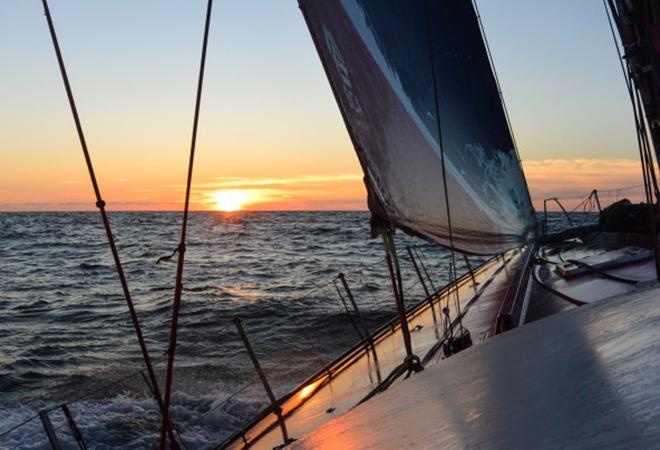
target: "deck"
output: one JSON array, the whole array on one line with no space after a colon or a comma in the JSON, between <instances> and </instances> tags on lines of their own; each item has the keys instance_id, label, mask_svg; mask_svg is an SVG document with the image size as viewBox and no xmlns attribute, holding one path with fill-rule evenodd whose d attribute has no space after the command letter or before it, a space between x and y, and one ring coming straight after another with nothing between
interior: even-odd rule
<instances>
[{"instance_id":1,"label":"deck","mask_svg":"<svg viewBox=\"0 0 660 450\"><path fill-rule=\"evenodd\" d=\"M330 422L292 444L293 449L330 448L391 449L408 448L492 448L496 449L537 448L660 448L660 290L657 286L567 311L503 334L427 369Z\"/></svg>"}]
</instances>

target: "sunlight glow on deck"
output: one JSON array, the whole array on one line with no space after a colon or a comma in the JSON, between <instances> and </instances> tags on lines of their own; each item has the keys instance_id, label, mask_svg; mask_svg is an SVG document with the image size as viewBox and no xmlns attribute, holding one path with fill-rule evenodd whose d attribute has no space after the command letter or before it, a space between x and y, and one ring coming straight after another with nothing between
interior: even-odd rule
<instances>
[{"instance_id":1,"label":"sunlight glow on deck","mask_svg":"<svg viewBox=\"0 0 660 450\"><path fill-rule=\"evenodd\" d=\"M320 379L308 385L301 389L297 396L299 400L303 400L310 396L313 393L323 380L321 379Z\"/></svg>"}]
</instances>

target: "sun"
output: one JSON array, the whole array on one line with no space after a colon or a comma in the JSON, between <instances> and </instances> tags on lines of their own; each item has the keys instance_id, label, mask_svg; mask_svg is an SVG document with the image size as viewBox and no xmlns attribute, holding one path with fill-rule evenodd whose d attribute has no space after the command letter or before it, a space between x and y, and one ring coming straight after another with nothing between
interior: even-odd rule
<instances>
[{"instance_id":1,"label":"sun","mask_svg":"<svg viewBox=\"0 0 660 450\"><path fill-rule=\"evenodd\" d=\"M251 197L250 192L246 190L224 190L220 191L213 192L213 197L215 204L215 208L219 211L230 212L242 210L246 204L250 201Z\"/></svg>"}]
</instances>

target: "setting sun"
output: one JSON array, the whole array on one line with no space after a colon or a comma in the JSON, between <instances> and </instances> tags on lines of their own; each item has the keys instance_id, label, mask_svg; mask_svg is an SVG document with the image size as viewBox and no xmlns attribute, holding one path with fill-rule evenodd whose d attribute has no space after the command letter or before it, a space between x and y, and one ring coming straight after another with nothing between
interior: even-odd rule
<instances>
[{"instance_id":1,"label":"setting sun","mask_svg":"<svg viewBox=\"0 0 660 450\"><path fill-rule=\"evenodd\" d=\"M213 193L213 198L215 202L215 206L218 211L231 212L243 209L243 208L249 201L251 197L250 192L246 190L225 190L221 191L217 191Z\"/></svg>"}]
</instances>

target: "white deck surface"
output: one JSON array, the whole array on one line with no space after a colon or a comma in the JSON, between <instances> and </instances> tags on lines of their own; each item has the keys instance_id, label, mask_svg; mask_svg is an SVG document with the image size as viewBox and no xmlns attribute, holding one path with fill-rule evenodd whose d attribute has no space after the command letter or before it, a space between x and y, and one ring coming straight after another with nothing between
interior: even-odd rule
<instances>
[{"instance_id":1,"label":"white deck surface","mask_svg":"<svg viewBox=\"0 0 660 450\"><path fill-rule=\"evenodd\" d=\"M322 426L316 431L294 442L291 447L297 449L327 448L332 449L475 448L501 449L546 448L660 448L660 288L609 299L559 314L506 333L433 366L403 382L396 384L379 396Z\"/></svg>"}]
</instances>

